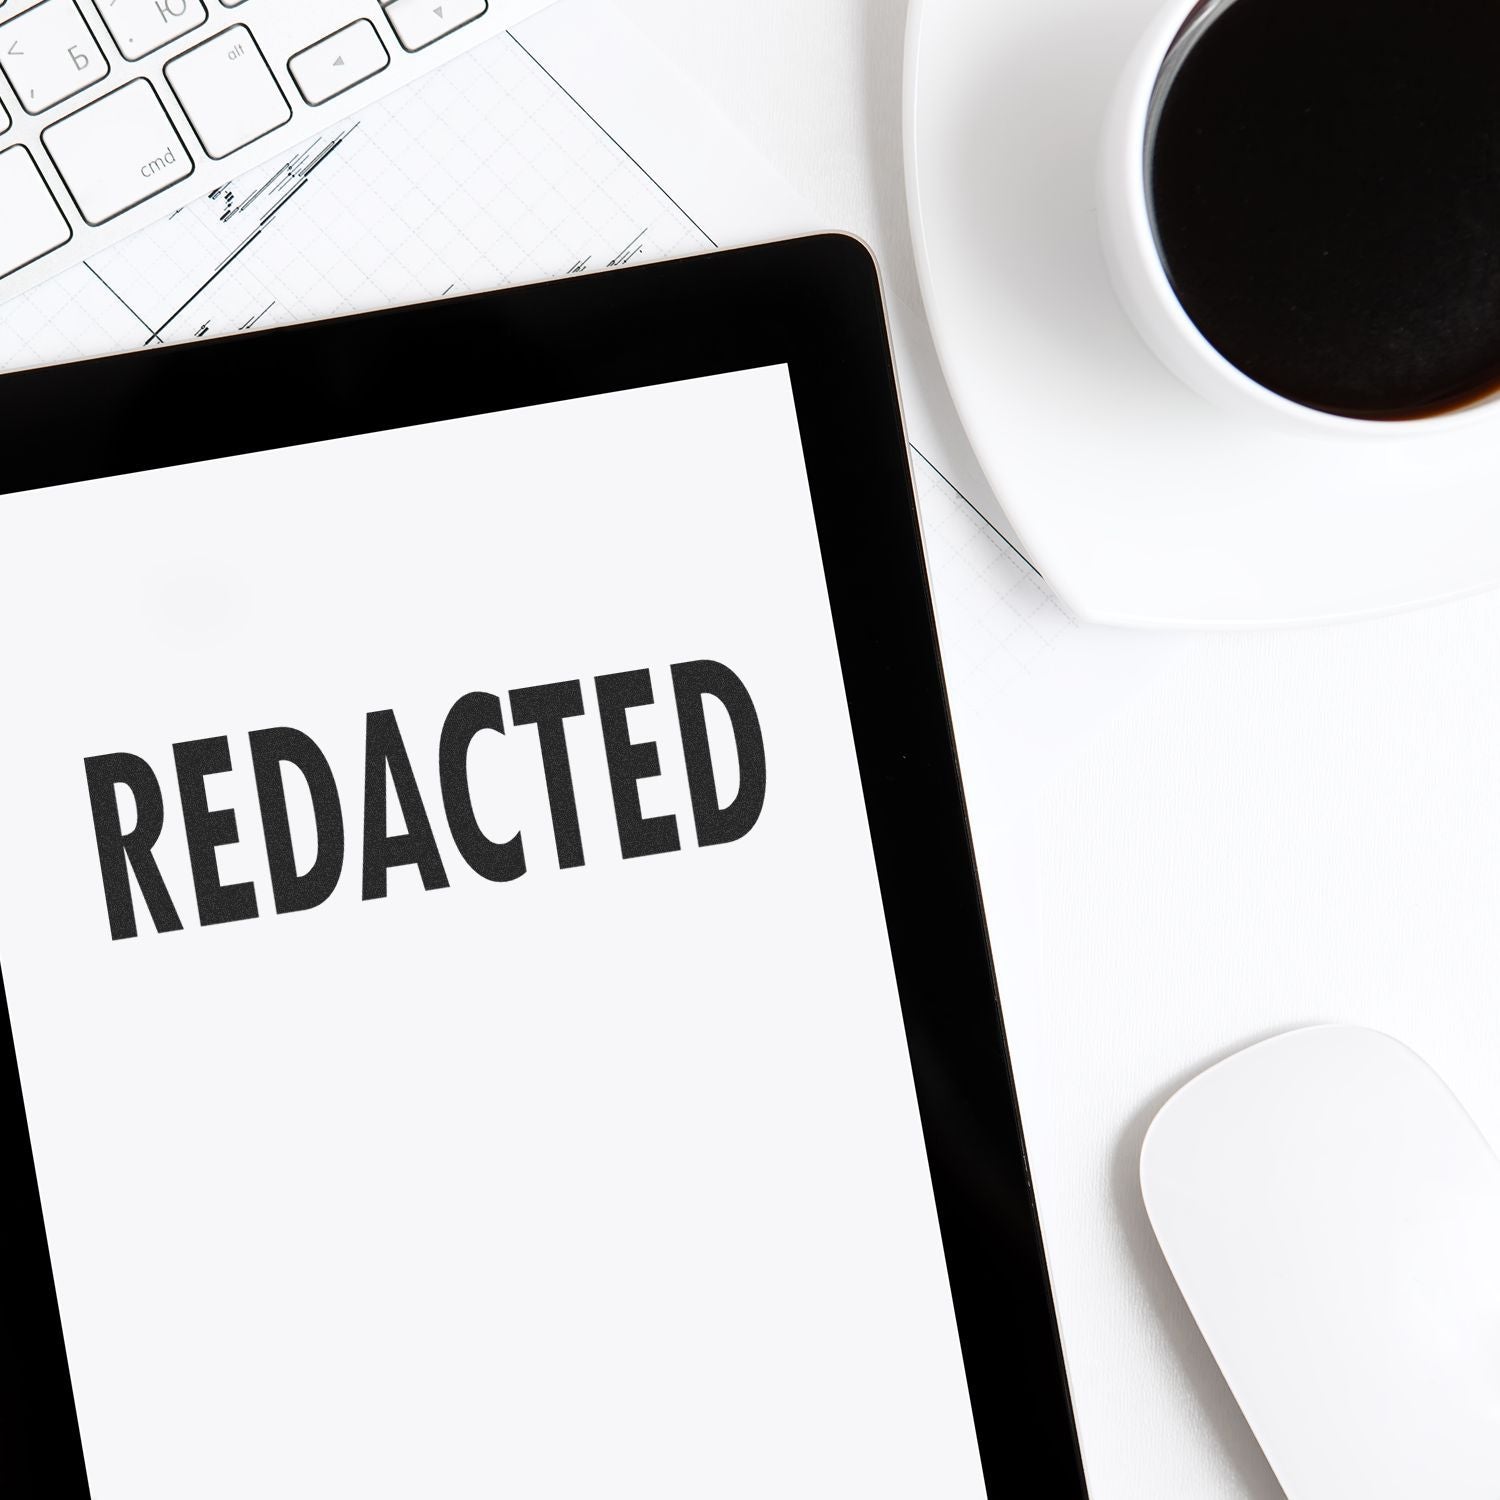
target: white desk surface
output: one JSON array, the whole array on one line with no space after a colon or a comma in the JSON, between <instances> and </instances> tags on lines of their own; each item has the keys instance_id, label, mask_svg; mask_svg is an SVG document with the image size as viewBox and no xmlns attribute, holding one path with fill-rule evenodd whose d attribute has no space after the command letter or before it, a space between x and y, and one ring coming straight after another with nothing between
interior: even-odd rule
<instances>
[{"instance_id":1,"label":"white desk surface","mask_svg":"<svg viewBox=\"0 0 1500 1500\"><path fill-rule=\"evenodd\" d=\"M1384 1027L1419 1049L1449 1081L1494 1141L1500 1139L1500 1008L1491 999L1500 957L1500 595L1383 621L1276 635L1196 639L1034 785L982 786L983 766L965 765L977 817L1009 798L1035 814L1036 852L1015 854L1041 951L1025 984L1002 982L1069 1349L1091 1488L1096 1500L1279 1496L1280 1491L1214 1368L1157 1254L1135 1187L1135 1158L1147 1118L1175 1085L1225 1053L1283 1028L1341 1018ZM894 289L915 299L901 175L900 112L904 0L619 0L664 50L699 79L767 156L830 219L860 231L879 248ZM1142 1091L1140 1061L1149 1052L1152 1088Z\"/></svg>"}]
</instances>

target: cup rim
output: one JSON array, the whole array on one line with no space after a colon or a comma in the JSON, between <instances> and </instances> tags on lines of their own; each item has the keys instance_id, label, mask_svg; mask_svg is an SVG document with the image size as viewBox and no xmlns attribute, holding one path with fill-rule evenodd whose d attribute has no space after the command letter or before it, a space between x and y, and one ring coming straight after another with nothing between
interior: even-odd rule
<instances>
[{"instance_id":1,"label":"cup rim","mask_svg":"<svg viewBox=\"0 0 1500 1500\"><path fill-rule=\"evenodd\" d=\"M1150 296L1152 313L1168 325L1182 355L1189 356L1212 388L1204 393L1226 397L1240 405L1252 404L1265 414L1325 433L1390 439L1430 436L1472 426L1500 415L1500 391L1460 407L1426 416L1391 418L1350 416L1302 404L1261 384L1223 355L1197 327L1171 284L1152 221L1147 166L1148 131L1158 84L1171 50L1196 13L1217 0L1167 0L1145 32L1122 76L1106 134L1104 165L1106 194L1111 176L1125 188L1114 204L1117 228L1119 209L1123 209L1135 289ZM1184 380L1189 378L1178 362L1157 351ZM1117 256L1127 248L1116 243L1108 248ZM1157 340L1148 334L1147 341L1157 348ZM1202 381L1188 381L1203 390Z\"/></svg>"}]
</instances>

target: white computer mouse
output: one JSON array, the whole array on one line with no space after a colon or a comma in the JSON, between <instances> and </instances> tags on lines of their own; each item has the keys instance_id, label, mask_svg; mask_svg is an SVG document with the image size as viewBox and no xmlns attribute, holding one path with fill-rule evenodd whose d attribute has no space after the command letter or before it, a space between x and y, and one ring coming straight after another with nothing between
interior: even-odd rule
<instances>
[{"instance_id":1,"label":"white computer mouse","mask_svg":"<svg viewBox=\"0 0 1500 1500\"><path fill-rule=\"evenodd\" d=\"M1385 1035L1351 1026L1293 1032L1229 1058L1185 1086L1159 1112L1142 1145L1141 1182L1149 1217L1183 1295L1290 1500L1493 1500L1500 1495L1500 1161L1453 1093L1420 1057Z\"/></svg>"}]
</instances>

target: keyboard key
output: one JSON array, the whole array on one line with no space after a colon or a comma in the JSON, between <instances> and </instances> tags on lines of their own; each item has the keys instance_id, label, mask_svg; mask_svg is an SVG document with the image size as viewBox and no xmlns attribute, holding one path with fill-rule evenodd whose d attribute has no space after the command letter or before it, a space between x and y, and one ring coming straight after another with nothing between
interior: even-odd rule
<instances>
[{"instance_id":1,"label":"keyboard key","mask_svg":"<svg viewBox=\"0 0 1500 1500\"><path fill-rule=\"evenodd\" d=\"M488 8L488 0L394 0L386 6L385 13L404 49L409 52L416 52L485 14Z\"/></svg>"},{"instance_id":2,"label":"keyboard key","mask_svg":"<svg viewBox=\"0 0 1500 1500\"><path fill-rule=\"evenodd\" d=\"M192 174L193 162L150 82L138 78L42 131L42 141L87 222L97 226Z\"/></svg>"},{"instance_id":3,"label":"keyboard key","mask_svg":"<svg viewBox=\"0 0 1500 1500\"><path fill-rule=\"evenodd\" d=\"M0 279L64 244L71 238L71 229L25 146L14 146L0 152Z\"/></svg>"},{"instance_id":4,"label":"keyboard key","mask_svg":"<svg viewBox=\"0 0 1500 1500\"><path fill-rule=\"evenodd\" d=\"M8 131L11 125L11 120L2 103L0 105L0 136Z\"/></svg>"},{"instance_id":5,"label":"keyboard key","mask_svg":"<svg viewBox=\"0 0 1500 1500\"><path fill-rule=\"evenodd\" d=\"M96 0L106 25L125 58L132 61L140 59L204 24L208 17L203 0Z\"/></svg>"},{"instance_id":6,"label":"keyboard key","mask_svg":"<svg viewBox=\"0 0 1500 1500\"><path fill-rule=\"evenodd\" d=\"M292 111L248 28L237 24L167 63L164 74L210 158L219 159L290 121Z\"/></svg>"},{"instance_id":7,"label":"keyboard key","mask_svg":"<svg viewBox=\"0 0 1500 1500\"><path fill-rule=\"evenodd\" d=\"M78 93L108 75L109 64L74 0L47 0L0 27L0 65L28 114L37 114Z\"/></svg>"},{"instance_id":8,"label":"keyboard key","mask_svg":"<svg viewBox=\"0 0 1500 1500\"><path fill-rule=\"evenodd\" d=\"M390 57L373 24L367 19L361 19L290 58L289 68L297 87L309 105L321 104L382 71L389 65Z\"/></svg>"}]
</instances>

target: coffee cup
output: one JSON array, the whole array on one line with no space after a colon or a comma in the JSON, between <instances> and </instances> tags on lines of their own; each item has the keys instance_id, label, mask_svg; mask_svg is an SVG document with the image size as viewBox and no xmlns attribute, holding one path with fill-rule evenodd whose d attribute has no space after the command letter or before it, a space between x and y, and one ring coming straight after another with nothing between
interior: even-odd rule
<instances>
[{"instance_id":1,"label":"coffee cup","mask_svg":"<svg viewBox=\"0 0 1500 1500\"><path fill-rule=\"evenodd\" d=\"M1403 32L1381 37L1393 7L1354 0L1169 0L1138 39L1107 111L1099 165L1098 204L1105 256L1119 299L1147 345L1186 385L1236 412L1297 431L1380 439L1444 432L1500 418L1500 212L1488 209L1500 186L1482 178L1487 151L1500 162L1500 92L1490 89L1477 49L1500 38L1500 6L1492 24L1484 0L1404 7ZM1342 44L1344 74L1332 68Z\"/></svg>"}]
</instances>

